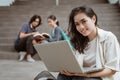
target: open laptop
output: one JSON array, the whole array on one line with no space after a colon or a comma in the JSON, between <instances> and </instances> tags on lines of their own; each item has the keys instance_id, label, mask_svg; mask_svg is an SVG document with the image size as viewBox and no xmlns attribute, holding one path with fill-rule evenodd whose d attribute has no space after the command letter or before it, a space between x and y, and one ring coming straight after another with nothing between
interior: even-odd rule
<instances>
[{"instance_id":1,"label":"open laptop","mask_svg":"<svg viewBox=\"0 0 120 80\"><path fill-rule=\"evenodd\" d=\"M67 41L63 40L64 41L49 42L50 43L35 44L34 46L38 53L40 57L44 63L48 70L48 71L57 72L61 70L69 70L71 72L86 73L92 72L94 71L98 71L102 69L91 68L93 69L89 70L86 68L84 71L84 69L77 61L75 57L74 52L69 45Z\"/></svg>"}]
</instances>

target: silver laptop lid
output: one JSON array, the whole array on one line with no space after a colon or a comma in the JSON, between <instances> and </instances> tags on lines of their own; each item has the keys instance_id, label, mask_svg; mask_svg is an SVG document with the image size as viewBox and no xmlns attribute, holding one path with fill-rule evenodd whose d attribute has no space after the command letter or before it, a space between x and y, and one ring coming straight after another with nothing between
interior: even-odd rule
<instances>
[{"instance_id":1,"label":"silver laptop lid","mask_svg":"<svg viewBox=\"0 0 120 80\"><path fill-rule=\"evenodd\" d=\"M57 72L61 70L66 69L70 71L71 72L78 72L83 73L83 72L78 63L74 55L74 53L72 49L70 47L67 41L59 41L55 42L52 42L48 43L38 44L34 45L34 46L38 53L40 57L46 66L49 71Z\"/></svg>"}]
</instances>

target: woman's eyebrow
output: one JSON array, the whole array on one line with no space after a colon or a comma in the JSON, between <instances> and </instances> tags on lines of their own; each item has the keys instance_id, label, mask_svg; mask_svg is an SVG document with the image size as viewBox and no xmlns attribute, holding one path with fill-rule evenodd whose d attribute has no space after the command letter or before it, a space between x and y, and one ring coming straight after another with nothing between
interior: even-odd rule
<instances>
[{"instance_id":1,"label":"woman's eyebrow","mask_svg":"<svg viewBox=\"0 0 120 80\"><path fill-rule=\"evenodd\" d=\"M85 18L84 18L79 21L85 21Z\"/></svg>"},{"instance_id":2,"label":"woman's eyebrow","mask_svg":"<svg viewBox=\"0 0 120 80\"><path fill-rule=\"evenodd\" d=\"M85 18L83 18L78 21L80 22L81 21L85 21ZM75 22L76 22L76 21L75 20Z\"/></svg>"}]
</instances>

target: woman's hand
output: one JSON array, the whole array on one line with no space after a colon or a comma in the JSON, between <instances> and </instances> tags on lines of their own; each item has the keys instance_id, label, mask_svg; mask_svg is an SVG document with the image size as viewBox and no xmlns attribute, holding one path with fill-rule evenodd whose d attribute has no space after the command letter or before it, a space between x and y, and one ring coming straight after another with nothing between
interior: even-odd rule
<instances>
[{"instance_id":1,"label":"woman's hand","mask_svg":"<svg viewBox=\"0 0 120 80\"><path fill-rule=\"evenodd\" d=\"M67 70L62 70L61 69L60 74L63 74L67 76L81 76L86 77L90 77L90 74L80 73L74 73L70 72Z\"/></svg>"},{"instance_id":2,"label":"woman's hand","mask_svg":"<svg viewBox=\"0 0 120 80\"><path fill-rule=\"evenodd\" d=\"M116 73L116 71L108 68L106 68L102 70L97 72L87 73L74 73L70 72L67 70L61 70L60 73L68 76L77 76L90 77L104 77L112 75Z\"/></svg>"},{"instance_id":3,"label":"woman's hand","mask_svg":"<svg viewBox=\"0 0 120 80\"><path fill-rule=\"evenodd\" d=\"M20 33L20 38L24 38L30 36L32 36L36 34L39 34L39 32L35 32L27 33L27 34L23 32Z\"/></svg>"},{"instance_id":4,"label":"woman's hand","mask_svg":"<svg viewBox=\"0 0 120 80\"><path fill-rule=\"evenodd\" d=\"M32 32L31 35L40 34L39 32Z\"/></svg>"}]
</instances>

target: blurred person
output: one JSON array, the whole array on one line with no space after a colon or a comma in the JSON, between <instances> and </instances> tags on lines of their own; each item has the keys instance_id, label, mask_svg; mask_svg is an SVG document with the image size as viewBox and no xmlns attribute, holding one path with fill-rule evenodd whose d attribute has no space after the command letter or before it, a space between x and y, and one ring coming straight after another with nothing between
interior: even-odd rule
<instances>
[{"instance_id":1,"label":"blurred person","mask_svg":"<svg viewBox=\"0 0 120 80\"><path fill-rule=\"evenodd\" d=\"M62 36L60 28L61 28L59 24L59 22L56 17L57 16L51 15L49 16L48 16L47 20L49 25L52 29L50 36L50 39L49 37L48 42L58 41L62 40Z\"/></svg>"},{"instance_id":2,"label":"blurred person","mask_svg":"<svg viewBox=\"0 0 120 80\"><path fill-rule=\"evenodd\" d=\"M19 32L18 36L15 42L15 50L19 52L19 61L22 61L26 56L27 61L30 62L35 62L35 61L32 57L37 53L33 46L33 44L34 44L38 43L35 41L35 37L32 37L36 34L40 34L39 33L36 29L40 24L41 26L41 17L38 15L33 15L30 20L29 23L23 25L20 31Z\"/></svg>"}]
</instances>

